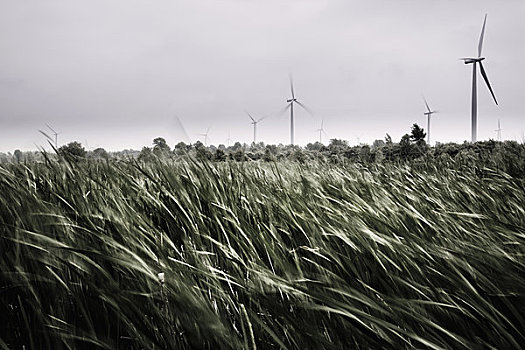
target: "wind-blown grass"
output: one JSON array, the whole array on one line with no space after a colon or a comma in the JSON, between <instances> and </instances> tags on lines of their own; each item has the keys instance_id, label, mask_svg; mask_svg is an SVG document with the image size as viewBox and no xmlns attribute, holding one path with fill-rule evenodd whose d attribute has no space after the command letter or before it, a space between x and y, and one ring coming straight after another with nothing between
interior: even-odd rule
<instances>
[{"instance_id":1,"label":"wind-blown grass","mask_svg":"<svg viewBox=\"0 0 525 350\"><path fill-rule=\"evenodd\" d=\"M525 342L525 247L525 191L523 181L489 169L480 174L458 166L440 170L429 165L418 170L405 166L340 167L316 164L274 163L203 163L188 161L175 163L99 162L69 163L49 160L45 163L0 166L0 348L139 348L246 348L326 349L337 348L520 348ZM158 273L164 273L165 281L161 283Z\"/></svg>"}]
</instances>

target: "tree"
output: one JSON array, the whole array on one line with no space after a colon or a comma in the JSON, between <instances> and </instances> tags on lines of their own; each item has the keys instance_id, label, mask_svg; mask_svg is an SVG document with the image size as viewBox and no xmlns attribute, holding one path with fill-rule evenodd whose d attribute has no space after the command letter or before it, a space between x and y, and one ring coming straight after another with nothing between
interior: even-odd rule
<instances>
[{"instance_id":1,"label":"tree","mask_svg":"<svg viewBox=\"0 0 525 350\"><path fill-rule=\"evenodd\" d=\"M246 159L246 157L244 151L242 149L238 149L238 150L234 152L232 156L234 160L239 162L241 161L245 161Z\"/></svg>"},{"instance_id":2,"label":"tree","mask_svg":"<svg viewBox=\"0 0 525 350\"><path fill-rule=\"evenodd\" d=\"M325 147L323 144L318 141L314 143L308 143L306 147L307 150L312 151L316 151L318 152L324 149Z\"/></svg>"},{"instance_id":3,"label":"tree","mask_svg":"<svg viewBox=\"0 0 525 350\"><path fill-rule=\"evenodd\" d=\"M187 154L188 151L190 147L183 142L182 141L178 143L174 146L173 153L180 156L183 155Z\"/></svg>"},{"instance_id":4,"label":"tree","mask_svg":"<svg viewBox=\"0 0 525 350\"><path fill-rule=\"evenodd\" d=\"M103 148L96 148L92 153L94 158L99 159L108 159L109 157L109 155L107 151Z\"/></svg>"},{"instance_id":5,"label":"tree","mask_svg":"<svg viewBox=\"0 0 525 350\"><path fill-rule=\"evenodd\" d=\"M150 161L154 159L154 155L151 148L149 147L143 147L138 157L138 160L141 161Z\"/></svg>"},{"instance_id":6,"label":"tree","mask_svg":"<svg viewBox=\"0 0 525 350\"><path fill-rule=\"evenodd\" d=\"M232 147L232 151L234 152L240 150L244 149L243 148L243 145L239 142L235 142L235 143Z\"/></svg>"},{"instance_id":7,"label":"tree","mask_svg":"<svg viewBox=\"0 0 525 350\"><path fill-rule=\"evenodd\" d=\"M153 140L153 146L154 144L153 150L154 154L158 156L164 155L170 152L171 151L165 139L161 137L158 137Z\"/></svg>"},{"instance_id":8,"label":"tree","mask_svg":"<svg viewBox=\"0 0 525 350\"><path fill-rule=\"evenodd\" d=\"M377 139L376 141L375 139L372 145L372 149L375 149L380 148L384 146L385 146L385 142L383 140Z\"/></svg>"},{"instance_id":9,"label":"tree","mask_svg":"<svg viewBox=\"0 0 525 350\"><path fill-rule=\"evenodd\" d=\"M213 159L214 161L221 162L226 160L227 158L225 153L224 150L220 149L217 149L214 154Z\"/></svg>"},{"instance_id":10,"label":"tree","mask_svg":"<svg viewBox=\"0 0 525 350\"><path fill-rule=\"evenodd\" d=\"M66 145L62 146L58 149L58 154L65 158L66 160L71 161L77 161L86 157L87 152L86 151L79 142L75 141L73 141Z\"/></svg>"},{"instance_id":11,"label":"tree","mask_svg":"<svg viewBox=\"0 0 525 350\"><path fill-rule=\"evenodd\" d=\"M424 140L426 136L426 133L425 133L423 128L419 127L418 124L413 124L411 131L410 139L418 145L425 144Z\"/></svg>"},{"instance_id":12,"label":"tree","mask_svg":"<svg viewBox=\"0 0 525 350\"><path fill-rule=\"evenodd\" d=\"M331 139L329 143L328 148L331 153L343 153L348 147L348 143L346 140L334 139Z\"/></svg>"},{"instance_id":13,"label":"tree","mask_svg":"<svg viewBox=\"0 0 525 350\"><path fill-rule=\"evenodd\" d=\"M18 149L17 148L14 152L14 157L17 162L21 162L23 159L23 153Z\"/></svg>"},{"instance_id":14,"label":"tree","mask_svg":"<svg viewBox=\"0 0 525 350\"><path fill-rule=\"evenodd\" d=\"M208 149L208 148L204 146L202 142L198 141L194 145L196 153L196 158L200 160L211 160L212 158L212 154Z\"/></svg>"},{"instance_id":15,"label":"tree","mask_svg":"<svg viewBox=\"0 0 525 350\"><path fill-rule=\"evenodd\" d=\"M406 159L410 155L412 147L411 140L410 142L411 136L408 134L404 134L406 135L403 135L399 143L401 157Z\"/></svg>"}]
</instances>

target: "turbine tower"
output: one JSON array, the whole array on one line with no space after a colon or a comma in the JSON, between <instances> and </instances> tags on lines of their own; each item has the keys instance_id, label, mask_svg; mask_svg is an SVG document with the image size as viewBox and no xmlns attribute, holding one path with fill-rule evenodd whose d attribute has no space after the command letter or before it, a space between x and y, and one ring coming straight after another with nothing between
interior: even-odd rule
<instances>
[{"instance_id":1,"label":"turbine tower","mask_svg":"<svg viewBox=\"0 0 525 350\"><path fill-rule=\"evenodd\" d=\"M311 114L312 114L310 110L303 104L297 100L294 93L293 82L291 74L290 76L291 98L286 100L288 104L287 109L289 106L290 110L290 135L291 145L294 145L294 103L298 104L300 106L306 111Z\"/></svg>"},{"instance_id":2,"label":"turbine tower","mask_svg":"<svg viewBox=\"0 0 525 350\"><path fill-rule=\"evenodd\" d=\"M230 147L231 138L230 135L230 130L228 130L228 138L226 139L227 143L227 147Z\"/></svg>"},{"instance_id":3,"label":"turbine tower","mask_svg":"<svg viewBox=\"0 0 525 350\"><path fill-rule=\"evenodd\" d=\"M498 103L488 79L487 75L482 64L482 62L486 57L481 57L483 41L487 16L486 14L485 16L482 29L478 45L478 57L474 58L470 57L466 58L462 58L459 60L463 60L465 64L473 64L472 83L472 94L471 117L471 142L473 143L477 141L477 80L476 82L477 74L477 66L479 63L481 74L486 83L489 90L497 106Z\"/></svg>"},{"instance_id":4,"label":"turbine tower","mask_svg":"<svg viewBox=\"0 0 525 350\"><path fill-rule=\"evenodd\" d=\"M315 131L318 132L319 132L319 142L322 143L322 136L323 132L325 135L326 133L323 127L324 121L323 119L321 122L321 127Z\"/></svg>"},{"instance_id":5,"label":"turbine tower","mask_svg":"<svg viewBox=\"0 0 525 350\"><path fill-rule=\"evenodd\" d=\"M494 130L497 132L497 141L501 141L501 132L502 130L500 125L500 121L498 118L498 129Z\"/></svg>"},{"instance_id":6,"label":"turbine tower","mask_svg":"<svg viewBox=\"0 0 525 350\"><path fill-rule=\"evenodd\" d=\"M258 119L255 119L250 113L246 112L252 121L251 123L253 126L253 142L255 145L256 141L256 136L257 124L261 121L265 119L267 117L262 117Z\"/></svg>"},{"instance_id":7,"label":"turbine tower","mask_svg":"<svg viewBox=\"0 0 525 350\"><path fill-rule=\"evenodd\" d=\"M430 146L430 129L431 115L435 113L437 113L437 111L432 111L429 106L425 98L426 97L423 97L427 110L428 111L423 114L427 116L427 142Z\"/></svg>"}]
</instances>

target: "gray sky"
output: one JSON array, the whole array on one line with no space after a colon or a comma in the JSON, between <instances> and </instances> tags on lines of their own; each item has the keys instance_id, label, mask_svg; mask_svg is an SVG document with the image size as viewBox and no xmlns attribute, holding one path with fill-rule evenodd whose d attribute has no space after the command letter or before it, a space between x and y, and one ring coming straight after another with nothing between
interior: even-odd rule
<instances>
[{"instance_id":1,"label":"gray sky","mask_svg":"<svg viewBox=\"0 0 525 350\"><path fill-rule=\"evenodd\" d=\"M496 138L497 119L501 119L503 138L521 140L525 122L522 104L525 99L525 69L520 65L525 55L525 1L521 0L264 0L169 0L164 1L112 0L0 0L0 151L28 150L47 143L39 131L47 123L60 132L59 144L77 140L90 148L103 147L109 150L139 149L160 135L172 145L185 138L174 118L179 116L193 142L210 126L209 141L214 144L225 143L230 131L232 141L252 142L252 127L244 109L256 116L273 115L258 124L258 139L267 143L289 143L289 114L277 116L289 97L288 72L293 73L296 97L314 112L314 117L298 109L296 116L296 143L303 145L317 140L321 118L329 138L347 139L352 144L382 139L388 131L396 141L416 122L426 128L422 93L438 113L433 118L432 139L442 142L470 140L471 65L466 66L457 58L475 56L484 14L488 13L483 54L486 58L484 65L500 105L495 106L483 81L478 77L478 139Z\"/></svg>"}]
</instances>

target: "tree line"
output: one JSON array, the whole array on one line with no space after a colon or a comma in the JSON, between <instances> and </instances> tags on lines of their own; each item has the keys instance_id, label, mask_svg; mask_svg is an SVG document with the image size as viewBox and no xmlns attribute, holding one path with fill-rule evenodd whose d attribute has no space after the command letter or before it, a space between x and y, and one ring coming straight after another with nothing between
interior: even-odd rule
<instances>
[{"instance_id":1,"label":"tree line","mask_svg":"<svg viewBox=\"0 0 525 350\"><path fill-rule=\"evenodd\" d=\"M50 155L43 152L22 152L18 149L12 154L0 153L0 163L19 162L44 161L45 157L54 156L70 162L77 162L86 160L135 159L141 162L150 162L160 160L176 160L184 158L190 158L202 161L220 162L231 161L262 161L266 162L283 161L291 161L303 163L314 161L344 164L358 163L362 164L410 162L416 164L428 163L445 165L451 162L461 165L480 168L488 167L502 170L513 176L525 178L525 145L514 141L501 142L492 140L473 143L465 142L461 144L453 143L438 143L431 147L425 142L426 132L415 123L408 134L403 135L399 142L394 142L388 133L383 140L376 140L371 144L349 145L348 141L334 138L326 145L319 142L310 143L303 147L295 145L274 145L261 142L249 145L237 142L230 146L220 145L205 146L200 140L190 145L180 141L172 149L163 137L154 138L151 146L144 146L141 151L133 150L125 150L117 152L108 152L101 147L88 152L79 142L72 142L57 149L55 155Z\"/></svg>"}]
</instances>

